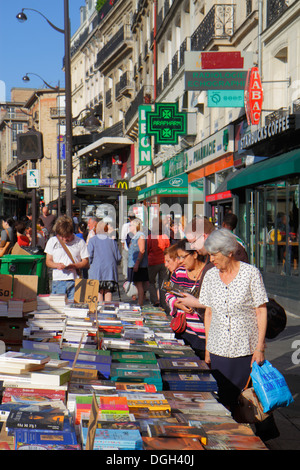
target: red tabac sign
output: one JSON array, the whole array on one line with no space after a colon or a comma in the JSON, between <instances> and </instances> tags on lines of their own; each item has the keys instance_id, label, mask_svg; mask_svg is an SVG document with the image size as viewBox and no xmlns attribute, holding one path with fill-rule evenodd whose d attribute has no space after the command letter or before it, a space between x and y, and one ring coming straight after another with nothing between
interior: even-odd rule
<instances>
[{"instance_id":1,"label":"red tabac sign","mask_svg":"<svg viewBox=\"0 0 300 470\"><path fill-rule=\"evenodd\" d=\"M252 67L248 72L246 82L245 90L244 95L245 107L248 124L252 124L254 125L259 124L260 119L263 100L263 91L259 71L257 67Z\"/></svg>"}]
</instances>

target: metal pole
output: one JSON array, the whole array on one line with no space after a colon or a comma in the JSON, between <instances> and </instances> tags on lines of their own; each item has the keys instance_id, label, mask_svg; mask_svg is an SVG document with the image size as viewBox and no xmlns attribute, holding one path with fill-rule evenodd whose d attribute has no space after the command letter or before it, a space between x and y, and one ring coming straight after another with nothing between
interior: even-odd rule
<instances>
[{"instance_id":1,"label":"metal pole","mask_svg":"<svg viewBox=\"0 0 300 470\"><path fill-rule=\"evenodd\" d=\"M32 191L32 240L31 245L34 247L36 247L37 243L37 232L36 228L37 224L37 203L36 192L36 188L33 188ZM36 169L36 160L33 160L32 163L32 169Z\"/></svg>"},{"instance_id":2,"label":"metal pole","mask_svg":"<svg viewBox=\"0 0 300 470\"><path fill-rule=\"evenodd\" d=\"M70 31L69 8L69 4L68 0L64 0L64 28L65 50L65 97L66 119L66 189L66 212L67 216L72 217L72 189L73 185L72 178L73 173L72 162L72 113L71 90L71 81L70 46Z\"/></svg>"}]
</instances>

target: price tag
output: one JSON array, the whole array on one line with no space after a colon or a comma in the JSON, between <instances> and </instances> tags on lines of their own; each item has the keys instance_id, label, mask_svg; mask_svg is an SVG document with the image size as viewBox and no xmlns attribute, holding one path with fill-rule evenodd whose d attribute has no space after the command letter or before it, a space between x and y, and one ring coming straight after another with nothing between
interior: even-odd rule
<instances>
[{"instance_id":1,"label":"price tag","mask_svg":"<svg viewBox=\"0 0 300 470\"><path fill-rule=\"evenodd\" d=\"M99 280L83 279L75 279L75 288L74 303L87 303L89 306L90 312L94 313L96 311L98 302L99 284Z\"/></svg>"}]
</instances>

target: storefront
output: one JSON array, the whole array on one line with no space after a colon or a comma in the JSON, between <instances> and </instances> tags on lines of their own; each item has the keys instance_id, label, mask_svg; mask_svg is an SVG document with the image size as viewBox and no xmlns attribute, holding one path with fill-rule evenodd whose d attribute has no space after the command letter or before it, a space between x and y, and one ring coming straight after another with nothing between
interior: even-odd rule
<instances>
[{"instance_id":1,"label":"storefront","mask_svg":"<svg viewBox=\"0 0 300 470\"><path fill-rule=\"evenodd\" d=\"M170 216L175 220L179 220L185 214L188 201L188 177L186 173L181 173L176 176L169 178L140 191L138 197L138 202L147 207L149 228L151 229L151 220L159 215L166 216Z\"/></svg>"},{"instance_id":2,"label":"storefront","mask_svg":"<svg viewBox=\"0 0 300 470\"><path fill-rule=\"evenodd\" d=\"M228 210L233 210L234 202L234 198L230 191L223 190L224 184L235 169L234 164L233 155L234 141L233 126L231 125L219 131L187 151L188 157L189 206L190 210L189 218L195 214L201 214L211 218L216 225L221 225L223 216Z\"/></svg>"},{"instance_id":3,"label":"storefront","mask_svg":"<svg viewBox=\"0 0 300 470\"><path fill-rule=\"evenodd\" d=\"M256 265L262 273L269 294L283 298L288 302L299 302L299 290L300 286L299 269L299 231L300 215L299 211L300 203L299 189L300 177L300 148L270 158L245 168L227 183L227 189L236 195L238 200L238 217L245 222L245 231L239 234L247 243L250 262Z\"/></svg>"}]
</instances>

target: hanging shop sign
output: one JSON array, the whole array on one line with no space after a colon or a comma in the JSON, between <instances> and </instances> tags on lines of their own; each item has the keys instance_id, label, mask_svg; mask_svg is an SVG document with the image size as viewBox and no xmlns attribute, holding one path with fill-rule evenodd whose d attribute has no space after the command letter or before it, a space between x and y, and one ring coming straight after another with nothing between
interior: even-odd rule
<instances>
[{"instance_id":1,"label":"hanging shop sign","mask_svg":"<svg viewBox=\"0 0 300 470\"><path fill-rule=\"evenodd\" d=\"M287 115L274 120L264 126L259 128L253 132L245 134L240 140L238 144L238 149L239 153L250 147L263 141L267 141L268 139L284 133L289 130L293 130L296 128L296 124L295 115Z\"/></svg>"},{"instance_id":2,"label":"hanging shop sign","mask_svg":"<svg viewBox=\"0 0 300 470\"><path fill-rule=\"evenodd\" d=\"M242 52L238 51L232 52L199 52L193 51L191 52L185 52L185 89L190 91L203 90L210 92L234 90L244 90L248 71L253 63L253 52ZM211 105L215 104L211 101Z\"/></svg>"},{"instance_id":3,"label":"hanging shop sign","mask_svg":"<svg viewBox=\"0 0 300 470\"><path fill-rule=\"evenodd\" d=\"M77 179L77 181L76 185L79 186L110 186L114 184L114 180L111 178L105 178L101 179L95 178L91 178L93 179Z\"/></svg>"},{"instance_id":4,"label":"hanging shop sign","mask_svg":"<svg viewBox=\"0 0 300 470\"><path fill-rule=\"evenodd\" d=\"M139 152L139 166L152 166L152 151L151 140L146 130L146 116L152 109L152 105L141 105L138 110L139 116L139 132L138 136Z\"/></svg>"},{"instance_id":5,"label":"hanging shop sign","mask_svg":"<svg viewBox=\"0 0 300 470\"><path fill-rule=\"evenodd\" d=\"M220 107L224 108L231 107L229 108L240 107L244 107L244 90L218 90L214 91L207 91L207 107Z\"/></svg>"},{"instance_id":6,"label":"hanging shop sign","mask_svg":"<svg viewBox=\"0 0 300 470\"><path fill-rule=\"evenodd\" d=\"M261 80L258 67L252 67L248 72L246 80L244 95L244 102L248 125L258 125L260 121L263 99L263 92Z\"/></svg>"},{"instance_id":7,"label":"hanging shop sign","mask_svg":"<svg viewBox=\"0 0 300 470\"><path fill-rule=\"evenodd\" d=\"M147 135L153 135L155 140L155 144L166 145L176 145L178 142L178 136L187 134L187 113L178 111L178 102L172 103L155 103L155 108L154 112L146 112L146 131Z\"/></svg>"}]
</instances>

